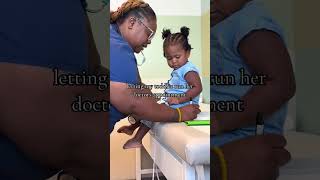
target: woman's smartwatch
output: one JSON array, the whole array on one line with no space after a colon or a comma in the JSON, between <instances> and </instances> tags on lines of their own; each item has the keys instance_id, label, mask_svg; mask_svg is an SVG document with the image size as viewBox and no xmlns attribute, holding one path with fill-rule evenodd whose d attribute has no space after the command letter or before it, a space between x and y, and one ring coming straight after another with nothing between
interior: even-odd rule
<instances>
[{"instance_id":1,"label":"woman's smartwatch","mask_svg":"<svg viewBox=\"0 0 320 180\"><path fill-rule=\"evenodd\" d=\"M129 123L132 124L136 124L137 123L136 119L132 116L129 115L128 118Z\"/></svg>"}]
</instances>

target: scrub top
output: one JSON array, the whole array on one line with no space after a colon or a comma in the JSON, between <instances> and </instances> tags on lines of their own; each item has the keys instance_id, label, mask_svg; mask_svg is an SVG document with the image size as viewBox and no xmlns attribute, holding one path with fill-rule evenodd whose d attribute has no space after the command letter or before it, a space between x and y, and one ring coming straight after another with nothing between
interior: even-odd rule
<instances>
[{"instance_id":1,"label":"scrub top","mask_svg":"<svg viewBox=\"0 0 320 180\"><path fill-rule=\"evenodd\" d=\"M10 0L1 2L0 11L0 62L37 66L51 68L59 68L64 71L77 72L87 70L88 65L88 48L85 16L86 12L84 8L85 0L57 0L53 1L43 0L28 0L30 1L19 0L13 1ZM58 172L56 170L50 170L29 159L18 149L14 143L4 136L0 134L0 180L19 180L23 179L42 180L47 178Z\"/></svg>"},{"instance_id":2,"label":"scrub top","mask_svg":"<svg viewBox=\"0 0 320 180\"><path fill-rule=\"evenodd\" d=\"M139 75L136 58L135 58L133 49L130 46L122 37L116 24L110 24L110 81L123 83L135 85L139 83ZM114 125L120 120L128 116L118 111L111 103L109 114L109 133L113 132Z\"/></svg>"},{"instance_id":3,"label":"scrub top","mask_svg":"<svg viewBox=\"0 0 320 180\"><path fill-rule=\"evenodd\" d=\"M250 74L250 68L245 63L242 57L239 53L238 48L240 41L251 32L257 30L268 30L275 33L284 40L283 32L279 25L273 20L271 15L267 12L262 3L254 0L247 3L244 7L210 29L211 37L210 36L211 45L210 58L211 74L219 75L226 74L233 74L235 77L236 85L211 85L211 101L237 101L249 91L252 87L252 85L240 85L240 73L239 69L244 68L246 74ZM287 103L265 119L265 133L269 133L282 134L287 111ZM212 145L219 146L229 142L249 136L255 135L255 126L243 128L216 136L211 137L211 141Z\"/></svg>"}]
</instances>

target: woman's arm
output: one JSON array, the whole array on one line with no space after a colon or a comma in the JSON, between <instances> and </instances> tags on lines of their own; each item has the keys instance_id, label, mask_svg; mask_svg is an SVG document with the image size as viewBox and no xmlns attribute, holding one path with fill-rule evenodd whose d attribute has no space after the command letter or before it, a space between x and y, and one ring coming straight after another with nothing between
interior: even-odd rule
<instances>
[{"instance_id":1,"label":"woman's arm","mask_svg":"<svg viewBox=\"0 0 320 180\"><path fill-rule=\"evenodd\" d=\"M289 54L283 41L276 33L266 30L259 30L251 33L241 41L238 48L241 55L251 70L253 75L259 75L257 74L267 75L267 79L264 86L253 86L241 99L244 103L244 112L232 112L212 113L212 119L216 120L212 130L213 134L217 134L226 131L228 131L255 123L255 118L258 111L265 115L269 115L278 109L292 97L294 96L296 88L294 74Z\"/></svg>"},{"instance_id":2,"label":"woman's arm","mask_svg":"<svg viewBox=\"0 0 320 180\"><path fill-rule=\"evenodd\" d=\"M117 108L121 113L133 115L139 119L147 119L151 121L162 122L177 122L179 115L177 110L171 108L163 104L158 104L155 99L154 99L150 90L140 89L128 88L128 84L124 83L117 82L111 81L110 84L110 96L111 104ZM182 120L190 120L195 119L197 115L200 111L199 106L195 105L189 105L181 108L182 116ZM142 96L149 96L147 97L140 97Z\"/></svg>"}]
</instances>

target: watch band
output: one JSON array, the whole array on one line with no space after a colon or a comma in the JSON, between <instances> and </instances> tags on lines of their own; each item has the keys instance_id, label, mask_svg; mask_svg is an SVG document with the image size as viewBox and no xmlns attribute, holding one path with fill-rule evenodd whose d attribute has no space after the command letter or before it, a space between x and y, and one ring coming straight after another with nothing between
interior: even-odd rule
<instances>
[{"instance_id":1,"label":"watch band","mask_svg":"<svg viewBox=\"0 0 320 180\"><path fill-rule=\"evenodd\" d=\"M130 124L136 124L137 123L136 119L132 116L128 116L128 120Z\"/></svg>"}]
</instances>

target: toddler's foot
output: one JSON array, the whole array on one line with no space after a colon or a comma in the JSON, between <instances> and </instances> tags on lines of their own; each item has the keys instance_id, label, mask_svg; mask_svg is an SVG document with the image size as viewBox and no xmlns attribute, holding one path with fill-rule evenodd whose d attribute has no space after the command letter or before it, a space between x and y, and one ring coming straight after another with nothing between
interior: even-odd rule
<instances>
[{"instance_id":1,"label":"toddler's foot","mask_svg":"<svg viewBox=\"0 0 320 180\"><path fill-rule=\"evenodd\" d=\"M132 135L135 129L130 126L124 126L120 127L117 131L119 133L124 133L128 135Z\"/></svg>"},{"instance_id":2,"label":"toddler's foot","mask_svg":"<svg viewBox=\"0 0 320 180\"><path fill-rule=\"evenodd\" d=\"M142 147L142 143L141 140L138 140L134 138L131 139L130 139L123 145L123 149L138 148Z\"/></svg>"}]
</instances>

